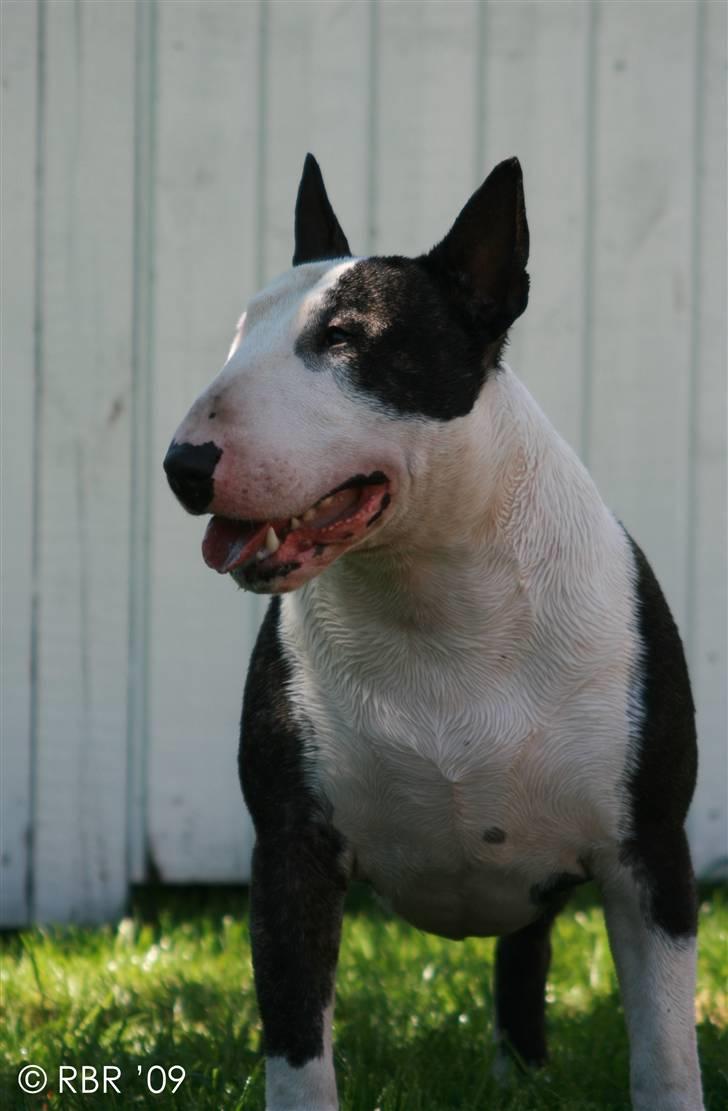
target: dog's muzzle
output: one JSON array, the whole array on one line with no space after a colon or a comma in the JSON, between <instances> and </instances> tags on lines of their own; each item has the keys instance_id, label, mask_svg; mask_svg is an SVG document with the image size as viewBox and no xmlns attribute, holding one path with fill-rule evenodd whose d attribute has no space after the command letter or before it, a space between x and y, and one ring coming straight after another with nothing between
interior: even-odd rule
<instances>
[{"instance_id":1,"label":"dog's muzzle","mask_svg":"<svg viewBox=\"0 0 728 1111\"><path fill-rule=\"evenodd\" d=\"M170 487L182 505L192 514L203 514L212 501L213 495L213 474L223 451L211 441L200 445L172 441L163 463Z\"/></svg>"}]
</instances>

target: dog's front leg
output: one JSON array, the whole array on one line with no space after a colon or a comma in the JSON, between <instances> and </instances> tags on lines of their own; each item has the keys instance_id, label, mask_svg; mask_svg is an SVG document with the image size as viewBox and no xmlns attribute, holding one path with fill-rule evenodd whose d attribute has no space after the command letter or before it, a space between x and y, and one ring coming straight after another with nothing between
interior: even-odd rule
<instances>
[{"instance_id":1,"label":"dog's front leg","mask_svg":"<svg viewBox=\"0 0 728 1111\"><path fill-rule=\"evenodd\" d=\"M258 836L253 856L251 895L251 934L255 980L264 1033L268 1111L333 1111L338 1106L331 1043L334 985L344 899L350 873L344 840L329 822L327 804L312 790L305 773L304 731L287 694L293 672L279 635L280 599L272 598L251 659L244 700L239 766L244 793Z\"/></svg>"},{"instance_id":2,"label":"dog's front leg","mask_svg":"<svg viewBox=\"0 0 728 1111\"><path fill-rule=\"evenodd\" d=\"M696 948L696 915L694 883L684 831L664 829L654 832L661 844L660 860L670 861L670 870L654 866L646 859L612 861L600 877L607 927L618 976L630 1043L630 1074L633 1111L702 1111L703 1103L696 1043L694 1008Z\"/></svg>"},{"instance_id":3,"label":"dog's front leg","mask_svg":"<svg viewBox=\"0 0 728 1111\"><path fill-rule=\"evenodd\" d=\"M337 1104L331 1037L335 975L346 881L340 865L340 840L332 829L312 822L303 828L259 835L254 854L251 900L251 933L255 981L263 1027L266 1062L266 1111L335 1111Z\"/></svg>"}]
</instances>

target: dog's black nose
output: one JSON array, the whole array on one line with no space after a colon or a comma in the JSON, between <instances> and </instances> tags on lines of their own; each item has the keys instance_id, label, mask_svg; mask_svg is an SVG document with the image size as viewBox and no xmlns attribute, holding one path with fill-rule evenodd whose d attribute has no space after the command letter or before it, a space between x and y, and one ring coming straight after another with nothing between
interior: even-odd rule
<instances>
[{"instance_id":1,"label":"dog's black nose","mask_svg":"<svg viewBox=\"0 0 728 1111\"><path fill-rule=\"evenodd\" d=\"M163 465L171 488L184 507L193 514L202 514L213 499L213 473L222 452L213 442L195 445L173 441L165 457Z\"/></svg>"}]
</instances>

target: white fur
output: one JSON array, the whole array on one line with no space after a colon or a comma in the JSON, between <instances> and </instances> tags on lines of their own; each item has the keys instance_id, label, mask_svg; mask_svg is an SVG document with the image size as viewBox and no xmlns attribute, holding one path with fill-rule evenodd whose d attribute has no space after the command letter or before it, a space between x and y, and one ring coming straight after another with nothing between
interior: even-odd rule
<instances>
[{"instance_id":1,"label":"white fur","mask_svg":"<svg viewBox=\"0 0 728 1111\"><path fill-rule=\"evenodd\" d=\"M303 265L282 276L253 299L239 324L225 366L193 405L174 435L177 442L198 445L212 440L223 453L215 470L214 499L209 511L227 516L260 519L300 514L328 491L358 472L380 469L398 474L402 467L402 446L392 428L392 421L377 408L347 394L331 373L307 370L293 349L296 339L330 287L356 259L332 265L328 262Z\"/></svg>"},{"instance_id":2,"label":"white fur","mask_svg":"<svg viewBox=\"0 0 728 1111\"><path fill-rule=\"evenodd\" d=\"M409 498L378 545L350 555L282 602L282 638L294 672L289 694L316 737L307 754L309 782L333 805L333 823L347 836L353 864L412 924L448 936L507 933L524 925L537 914L530 889L550 874L591 869L602 885L630 1035L632 1096L634 1111L699 1111L703 1107L693 1016L695 941L674 941L645 921L635 878L618 863L618 843L627 831L625 778L633 759L640 660L635 630L634 567L630 546L581 463L553 429L518 379L508 369L487 383L471 415L443 426L424 425L408 442ZM496 826L507 836L500 845L483 841L483 831Z\"/></svg>"},{"instance_id":3,"label":"white fur","mask_svg":"<svg viewBox=\"0 0 728 1111\"><path fill-rule=\"evenodd\" d=\"M630 1042L630 1074L633 1111L701 1111L703 1106L696 1040L694 1007L696 951L696 938L674 939L647 924L643 906L644 892L638 889L631 874L613 861L601 871L605 913L611 947L618 975Z\"/></svg>"},{"instance_id":4,"label":"white fur","mask_svg":"<svg viewBox=\"0 0 728 1111\"><path fill-rule=\"evenodd\" d=\"M583 467L509 368L490 377L468 416L444 422L399 417L329 372L307 370L294 352L296 336L349 262L297 267L254 299L241 321L224 369L195 404L174 438L197 445L213 439L223 452L215 473L213 512L258 519L299 513L352 474L383 470L392 481L393 502L381 526L318 577L282 599L280 635L293 672L289 694L305 735L315 737L306 753L308 782L333 807L333 823L347 838L352 870L368 878L404 917L423 928L451 937L512 932L539 914L531 890L553 874L593 872L602 885L632 1046L632 1086L635 1111L700 1111L702 1105L693 1026L694 944L672 941L644 920L634 877L618 863L619 842L629 830L626 785L638 722L639 647L635 628L635 571L631 546ZM336 1105L328 1008L324 1055L297 1070L278 1057L266 1062L269 1111L331 1111ZM494 827L506 834L501 844L483 838Z\"/></svg>"},{"instance_id":5,"label":"white fur","mask_svg":"<svg viewBox=\"0 0 728 1111\"><path fill-rule=\"evenodd\" d=\"M596 848L617 839L622 785L630 737L629 690L637 654L630 602L630 551L622 530L603 505L589 476L512 373L506 370L487 383L472 414L444 426L424 426L428 452L414 455L408 501L386 532L387 544L349 555L282 603L283 640L294 666L293 702L313 725L315 744L308 756L310 779L334 806L333 822L348 838L358 869L415 925L449 936L501 933L523 925L538 913L529 889L554 872L580 873ZM494 825L506 832L504 844L486 843L483 832Z\"/></svg>"},{"instance_id":6,"label":"white fur","mask_svg":"<svg viewBox=\"0 0 728 1111\"><path fill-rule=\"evenodd\" d=\"M298 1067L290 1066L285 1058L273 1056L266 1059L266 1111L336 1111L338 1104L332 1050L332 1036L333 1004L329 1004L324 1013L324 1047L322 1055Z\"/></svg>"}]
</instances>

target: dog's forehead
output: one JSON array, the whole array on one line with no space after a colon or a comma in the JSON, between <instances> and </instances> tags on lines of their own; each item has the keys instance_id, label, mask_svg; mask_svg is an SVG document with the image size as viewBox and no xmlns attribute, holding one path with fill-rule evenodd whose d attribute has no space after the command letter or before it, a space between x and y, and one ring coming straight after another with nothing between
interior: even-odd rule
<instances>
[{"instance_id":1,"label":"dog's forehead","mask_svg":"<svg viewBox=\"0 0 728 1111\"><path fill-rule=\"evenodd\" d=\"M248 331L257 326L274 324L279 326L284 323L295 323L297 331L302 329L310 318L319 310L329 294L338 286L341 275L359 263L358 258L333 261L328 260L301 265L285 272L252 298L248 305L245 316L245 326Z\"/></svg>"}]
</instances>

